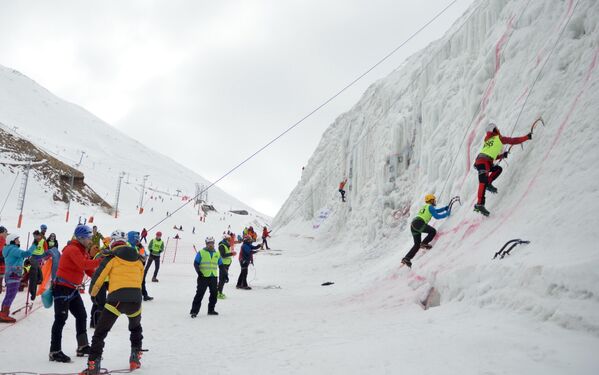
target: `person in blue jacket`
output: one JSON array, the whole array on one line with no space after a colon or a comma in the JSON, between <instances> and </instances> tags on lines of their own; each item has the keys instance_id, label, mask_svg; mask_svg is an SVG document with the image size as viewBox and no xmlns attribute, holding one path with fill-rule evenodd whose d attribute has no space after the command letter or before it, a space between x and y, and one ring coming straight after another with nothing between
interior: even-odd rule
<instances>
[{"instance_id":1,"label":"person in blue jacket","mask_svg":"<svg viewBox=\"0 0 599 375\"><path fill-rule=\"evenodd\" d=\"M253 254L258 253L257 249L261 249L261 245L252 245L253 239L250 235L246 234L243 238L243 244L241 248L239 259L241 270L237 283L236 288L239 289L251 290L252 288L248 285L247 280L248 269L250 264L253 264Z\"/></svg>"},{"instance_id":2,"label":"person in blue jacket","mask_svg":"<svg viewBox=\"0 0 599 375\"><path fill-rule=\"evenodd\" d=\"M401 263L411 268L412 264L411 261L421 247L428 249L433 248L430 244L436 234L436 230L428 224L433 217L436 219L442 219L450 216L450 212L449 205L441 208L436 208L436 197L432 194L427 194L425 197L425 205L419 210L417 215L413 220L411 224L411 231L414 241L414 245L402 260ZM421 243L421 237L422 233L428 233L425 238Z\"/></svg>"},{"instance_id":3,"label":"person in blue jacket","mask_svg":"<svg viewBox=\"0 0 599 375\"><path fill-rule=\"evenodd\" d=\"M6 269L5 273L6 293L2 305L0 313L0 322L13 323L17 321L9 315L10 308L17 294L22 274L24 259L31 256L37 247L37 244L33 243L27 251L21 250L20 247L19 235L15 234L9 234L6 239L7 245L3 248L2 252L5 262Z\"/></svg>"}]
</instances>

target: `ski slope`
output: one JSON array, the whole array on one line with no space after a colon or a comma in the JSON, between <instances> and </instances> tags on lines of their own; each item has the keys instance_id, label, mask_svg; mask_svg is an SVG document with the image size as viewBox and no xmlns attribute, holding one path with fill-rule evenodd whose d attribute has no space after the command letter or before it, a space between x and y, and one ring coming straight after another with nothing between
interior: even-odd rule
<instances>
[{"instance_id":1,"label":"ski slope","mask_svg":"<svg viewBox=\"0 0 599 375\"><path fill-rule=\"evenodd\" d=\"M115 206L117 184L120 174L124 173L119 209L124 213L136 210L139 204L144 175L148 177L143 205L149 211L155 202L150 198L158 196L178 199L182 196L195 196L195 183L207 186L210 182L171 159L159 153L161 148L161 130L156 132L154 124L149 124L147 132L155 132L156 143L152 150L144 146L82 108L59 98L17 71L0 66L0 126L5 130L30 141L49 154L84 173L86 183L100 196L111 205ZM39 225L39 220L64 219L66 212L66 204L53 202L41 178L32 174L24 209L24 225ZM0 197L9 201L1 215L3 222L16 223L17 213L16 208L20 179L11 193L10 188L15 178L16 171L0 165ZM254 214L260 213L214 186L208 193L209 201L215 205L220 212L245 209ZM76 219L81 215L88 217L97 213L99 209L75 203L70 216ZM210 156L198 161L199 165L209 162ZM76 166L81 159L81 165Z\"/></svg>"}]
</instances>

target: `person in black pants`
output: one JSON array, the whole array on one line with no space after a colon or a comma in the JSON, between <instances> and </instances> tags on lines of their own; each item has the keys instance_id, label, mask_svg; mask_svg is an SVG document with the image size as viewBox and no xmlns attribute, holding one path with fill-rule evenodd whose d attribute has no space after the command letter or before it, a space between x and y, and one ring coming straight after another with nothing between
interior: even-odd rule
<instances>
[{"instance_id":1,"label":"person in black pants","mask_svg":"<svg viewBox=\"0 0 599 375\"><path fill-rule=\"evenodd\" d=\"M229 241L230 235L225 233L221 242L220 242L218 247L220 255L222 259L222 264L219 268L218 289L218 293L217 298L221 299L225 299L226 297L223 291L225 283L229 283L229 268L232 262L233 256L236 255L236 252L231 250Z\"/></svg>"},{"instance_id":2,"label":"person in black pants","mask_svg":"<svg viewBox=\"0 0 599 375\"><path fill-rule=\"evenodd\" d=\"M257 253L257 249L261 248L261 245L252 245L253 240L251 236L247 235L244 235L243 240L243 244L241 248L240 256L239 260L241 268L241 272L238 279L237 283L236 288L239 289L251 290L251 287L248 285L247 280L248 269L250 264L253 264L253 254Z\"/></svg>"},{"instance_id":3,"label":"person in black pants","mask_svg":"<svg viewBox=\"0 0 599 375\"><path fill-rule=\"evenodd\" d=\"M51 331L51 339L49 361L70 362L70 358L63 353L61 346L63 329L70 312L75 318L76 322L77 356L83 356L89 353L90 348L88 341L86 326L87 314L78 288L82 285L84 274L91 276L101 260L92 260L87 251L91 245L92 230L87 226L81 225L76 227L74 234L75 239L71 240L63 250L58 266L57 275L53 288L54 302L54 321Z\"/></svg>"},{"instance_id":4,"label":"person in black pants","mask_svg":"<svg viewBox=\"0 0 599 375\"><path fill-rule=\"evenodd\" d=\"M164 243L161 238L162 234L159 230L156 234L156 238L151 240L148 246L149 253L149 257L145 268L144 275L144 284L145 282L146 276L152 264L155 264L155 268L152 280L152 282L158 282L157 276L160 266L160 260L161 254L164 250Z\"/></svg>"},{"instance_id":5,"label":"person in black pants","mask_svg":"<svg viewBox=\"0 0 599 375\"><path fill-rule=\"evenodd\" d=\"M78 347L76 354L79 357L89 353L89 346L87 342L86 322L87 316L86 310L78 288L61 285L54 285L53 290L55 318L54 322L52 326L51 335L50 361L67 362L71 361L69 357L61 353L62 331L70 312L74 316L76 328Z\"/></svg>"},{"instance_id":6,"label":"person in black pants","mask_svg":"<svg viewBox=\"0 0 599 375\"><path fill-rule=\"evenodd\" d=\"M140 255L135 248L131 247L122 239L115 239L111 244L111 252L104 259L92 277L89 291L94 303L99 303L96 299L100 291L105 285L104 280L109 279L109 293L103 310L97 323L93 337L86 369L81 374L89 375L101 373L101 361L104 345L104 340L118 318L122 314L128 315L131 347L130 362L130 370L141 368L141 362L143 331L141 324L141 306L142 302L141 287L144 269Z\"/></svg>"},{"instance_id":7,"label":"person in black pants","mask_svg":"<svg viewBox=\"0 0 599 375\"><path fill-rule=\"evenodd\" d=\"M429 243L432 241L436 234L436 230L428 224L432 218L438 219L442 219L450 216L451 212L448 206L440 208L436 208L436 197L432 194L427 194L425 197L425 205L419 210L417 215L413 220L411 224L411 233L414 240L414 244L413 246L402 260L401 263L411 268L412 264L411 261L421 247L428 249L433 248ZM421 233L428 233L423 242L421 240Z\"/></svg>"},{"instance_id":8,"label":"person in black pants","mask_svg":"<svg viewBox=\"0 0 599 375\"><path fill-rule=\"evenodd\" d=\"M217 301L217 285L218 269L223 263L219 252L214 249L215 241L213 237L207 237L205 241L206 247L200 250L196 255L194 262L194 268L198 276L196 293L193 300L190 315L193 318L197 317L203 297L208 288L210 292L208 310L208 315L219 315L214 309Z\"/></svg>"},{"instance_id":9,"label":"person in black pants","mask_svg":"<svg viewBox=\"0 0 599 375\"><path fill-rule=\"evenodd\" d=\"M90 328L95 328L98 322L105 305L107 292L109 286L108 282L104 282L97 295L95 296L93 305L91 310L90 317Z\"/></svg>"}]
</instances>

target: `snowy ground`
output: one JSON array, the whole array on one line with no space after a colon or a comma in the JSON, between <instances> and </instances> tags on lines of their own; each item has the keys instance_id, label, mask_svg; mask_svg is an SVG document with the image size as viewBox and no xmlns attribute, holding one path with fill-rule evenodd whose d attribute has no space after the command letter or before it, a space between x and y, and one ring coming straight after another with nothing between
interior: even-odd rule
<instances>
[{"instance_id":1,"label":"snowy ground","mask_svg":"<svg viewBox=\"0 0 599 375\"><path fill-rule=\"evenodd\" d=\"M217 303L218 317L207 317L205 303L197 319L192 320L188 314L195 287L195 276L191 263L194 254L189 244L182 241L175 264L168 252L159 276L160 284L149 283L149 291L156 299L143 305L144 346L150 350L144 358L140 374L184 374L193 373L222 374L240 373L323 374L403 373L434 374L596 374L599 364L597 353L599 338L595 335L584 335L520 314L499 309L480 308L466 303L454 302L424 311L416 301L407 301L399 294L388 293L396 287L388 283L373 284L364 282L352 272L331 269L329 259L322 256L325 249L313 247L312 240L279 236L272 240L272 247L284 250L258 254L249 275L254 291L241 291L233 288L240 267L234 262L231 281L226 287L228 299ZM8 345L0 345L1 371L73 372L84 368L84 359L75 358L73 364L57 364L46 361L53 311L41 308L16 325L0 331L0 339ZM122 317L108 337L103 366L110 369L126 368L129 348L126 319ZM75 355L74 322L71 317L64 331L63 347L67 355ZM399 281L409 278L409 272L405 268L398 274ZM320 283L333 280L335 285L323 287ZM366 294L356 292L367 288L375 288Z\"/></svg>"}]
</instances>

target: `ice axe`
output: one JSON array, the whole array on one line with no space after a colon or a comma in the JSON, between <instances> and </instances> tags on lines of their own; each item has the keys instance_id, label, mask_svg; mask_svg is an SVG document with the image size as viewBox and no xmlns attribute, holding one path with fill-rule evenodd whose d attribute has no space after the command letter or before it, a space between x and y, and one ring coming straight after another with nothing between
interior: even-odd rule
<instances>
[{"instance_id":1,"label":"ice axe","mask_svg":"<svg viewBox=\"0 0 599 375\"><path fill-rule=\"evenodd\" d=\"M527 240L516 239L512 239L514 240L507 241L499 251L494 255L493 259L496 259L499 255L500 259L502 259L506 256L504 255L509 255L513 248L520 244L528 244L531 242ZM512 245L506 250L505 250L508 245Z\"/></svg>"},{"instance_id":2,"label":"ice axe","mask_svg":"<svg viewBox=\"0 0 599 375\"><path fill-rule=\"evenodd\" d=\"M461 196L455 196L451 198L449 203L448 205L450 212L453 206L456 202L460 204L461 207L462 203L460 197Z\"/></svg>"}]
</instances>

